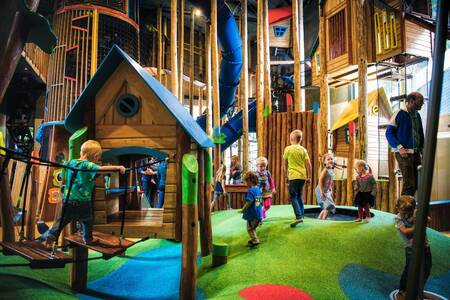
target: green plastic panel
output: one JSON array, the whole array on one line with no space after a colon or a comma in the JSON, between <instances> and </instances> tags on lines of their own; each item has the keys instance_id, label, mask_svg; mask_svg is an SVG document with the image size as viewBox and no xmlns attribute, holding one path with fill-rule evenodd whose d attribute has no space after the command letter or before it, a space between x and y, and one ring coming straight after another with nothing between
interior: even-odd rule
<instances>
[{"instance_id":1,"label":"green plastic panel","mask_svg":"<svg viewBox=\"0 0 450 300\"><path fill-rule=\"evenodd\" d=\"M213 180L213 173L212 158L208 151L204 151L204 159L205 177L205 182L211 184L212 184Z\"/></svg>"},{"instance_id":2,"label":"green plastic panel","mask_svg":"<svg viewBox=\"0 0 450 300\"><path fill-rule=\"evenodd\" d=\"M197 205L198 197L198 163L197 159L194 155L190 154L184 154L182 161L182 205Z\"/></svg>"},{"instance_id":3,"label":"green plastic panel","mask_svg":"<svg viewBox=\"0 0 450 300\"><path fill-rule=\"evenodd\" d=\"M72 159L76 159L80 157L81 146L84 142L88 140L88 128L87 126L79 129L69 138L69 160Z\"/></svg>"}]
</instances>

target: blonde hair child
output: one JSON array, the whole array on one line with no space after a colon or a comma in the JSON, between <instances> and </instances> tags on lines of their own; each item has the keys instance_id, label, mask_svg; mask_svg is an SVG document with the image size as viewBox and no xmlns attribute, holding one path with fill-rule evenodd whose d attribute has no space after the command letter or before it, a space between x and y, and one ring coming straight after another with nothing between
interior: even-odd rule
<instances>
[{"instance_id":1,"label":"blonde hair child","mask_svg":"<svg viewBox=\"0 0 450 300\"><path fill-rule=\"evenodd\" d=\"M357 175L356 179L354 183L354 188L356 192L354 203L358 208L358 217L357 222L361 222L365 215L366 222L369 222L371 214L369 206L375 206L376 192L377 188L375 179L368 164L363 160L358 160L355 164Z\"/></svg>"},{"instance_id":2,"label":"blonde hair child","mask_svg":"<svg viewBox=\"0 0 450 300\"><path fill-rule=\"evenodd\" d=\"M328 218L330 212L335 213L335 204L332 198L332 189L334 174L334 156L330 153L326 153L322 158L322 163L324 167L319 177L319 181L317 186L315 190L317 202L322 209L320 213L318 218L325 220Z\"/></svg>"},{"instance_id":3,"label":"blonde hair child","mask_svg":"<svg viewBox=\"0 0 450 300\"><path fill-rule=\"evenodd\" d=\"M271 173L267 170L268 162L267 158L263 157L259 157L257 160L257 169L256 174L258 177L258 185L261 190L262 194L263 207L262 212L262 216L264 220L266 217L266 212L270 209L271 203L271 199L272 195L276 193L275 185Z\"/></svg>"},{"instance_id":4,"label":"blonde hair child","mask_svg":"<svg viewBox=\"0 0 450 300\"><path fill-rule=\"evenodd\" d=\"M224 196L226 198L227 208L227 209L231 209L230 201L230 197L228 193L227 194L225 186L226 176L226 168L225 164L222 163L221 167L217 170L215 178L214 194L212 203L211 204L211 212L213 209L215 204L220 196Z\"/></svg>"}]
</instances>

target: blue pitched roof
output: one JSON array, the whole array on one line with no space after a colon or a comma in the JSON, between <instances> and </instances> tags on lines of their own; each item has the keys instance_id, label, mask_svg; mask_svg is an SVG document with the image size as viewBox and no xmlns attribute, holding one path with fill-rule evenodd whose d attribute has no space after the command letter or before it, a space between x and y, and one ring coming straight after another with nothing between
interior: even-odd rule
<instances>
[{"instance_id":1,"label":"blue pitched roof","mask_svg":"<svg viewBox=\"0 0 450 300\"><path fill-rule=\"evenodd\" d=\"M205 148L214 147L213 143L203 130L180 103L176 97L163 85L151 75L135 61L116 45L114 45L101 64L94 76L90 81L65 119L65 128L73 133L83 125L83 115L85 110L85 106L90 98L98 92L121 63L125 61L135 70L146 84L150 90L154 92L157 97L174 117L186 132L200 147Z\"/></svg>"}]
</instances>

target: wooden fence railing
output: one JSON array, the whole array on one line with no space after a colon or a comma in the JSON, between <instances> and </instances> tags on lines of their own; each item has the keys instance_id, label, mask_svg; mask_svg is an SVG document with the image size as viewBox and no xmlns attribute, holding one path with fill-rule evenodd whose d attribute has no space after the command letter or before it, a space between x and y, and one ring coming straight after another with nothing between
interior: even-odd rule
<instances>
[{"instance_id":1,"label":"wooden fence railing","mask_svg":"<svg viewBox=\"0 0 450 300\"><path fill-rule=\"evenodd\" d=\"M26 43L22 55L25 59L30 65L34 71L42 80L45 84L47 82L47 78L49 62L49 55L41 50L39 47L32 43Z\"/></svg>"},{"instance_id":2,"label":"wooden fence railing","mask_svg":"<svg viewBox=\"0 0 450 300\"><path fill-rule=\"evenodd\" d=\"M289 204L289 199L288 186L285 181L283 153L286 146L290 145L289 137L291 130L300 129L303 134L301 145L307 149L312 165L311 181L306 184L304 191L304 204L316 204L313 195L314 188L317 184L320 167L318 149L318 116L312 112L284 112L282 113L272 113L269 117L265 118L264 131L266 145L264 147L269 164L268 168L272 175L276 184L277 193L272 200L272 204Z\"/></svg>"}]
</instances>

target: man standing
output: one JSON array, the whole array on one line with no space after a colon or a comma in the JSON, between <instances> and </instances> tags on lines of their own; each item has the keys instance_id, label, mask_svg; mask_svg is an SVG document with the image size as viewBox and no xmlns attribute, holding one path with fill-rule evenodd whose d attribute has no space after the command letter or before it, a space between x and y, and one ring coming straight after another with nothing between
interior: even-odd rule
<instances>
[{"instance_id":1,"label":"man standing","mask_svg":"<svg viewBox=\"0 0 450 300\"><path fill-rule=\"evenodd\" d=\"M424 133L421 118L418 112L421 108L424 102L423 95L418 92L411 92L406 98L405 102L406 106L406 110L401 109L394 113L386 130L386 137L394 153L403 177L403 182L402 195L407 195L414 196L417 189L418 182L417 168L421 163L421 155L424 143Z\"/></svg>"}]
</instances>

